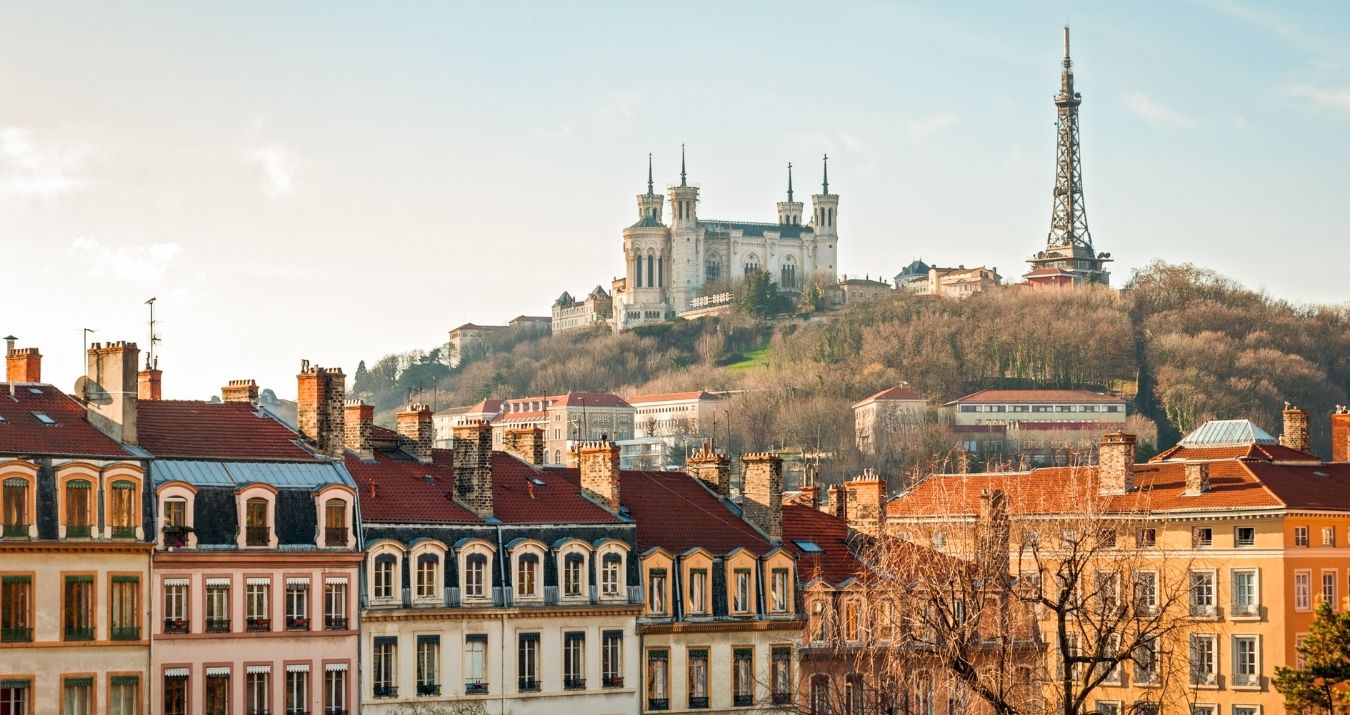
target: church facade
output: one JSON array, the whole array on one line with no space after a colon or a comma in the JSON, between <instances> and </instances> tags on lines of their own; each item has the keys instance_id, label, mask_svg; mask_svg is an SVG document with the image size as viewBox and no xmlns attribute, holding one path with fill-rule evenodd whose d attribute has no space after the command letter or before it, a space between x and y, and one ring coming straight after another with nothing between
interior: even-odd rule
<instances>
[{"instance_id":1,"label":"church facade","mask_svg":"<svg viewBox=\"0 0 1350 715\"><path fill-rule=\"evenodd\" d=\"M812 217L803 224L804 204L794 199L790 164L787 200L777 203L777 223L706 219L698 216L699 186L688 183L682 149L680 184L668 187L671 216L668 224L663 214L666 196L654 192L650 160L647 192L637 196L639 220L622 231L626 270L624 277L614 281L613 302L614 325L617 331L669 319L693 306L695 299L756 271L765 271L782 292L797 292L814 273L825 272L833 283L837 273L837 223L838 195L829 192L827 156L820 193L812 195Z\"/></svg>"}]
</instances>

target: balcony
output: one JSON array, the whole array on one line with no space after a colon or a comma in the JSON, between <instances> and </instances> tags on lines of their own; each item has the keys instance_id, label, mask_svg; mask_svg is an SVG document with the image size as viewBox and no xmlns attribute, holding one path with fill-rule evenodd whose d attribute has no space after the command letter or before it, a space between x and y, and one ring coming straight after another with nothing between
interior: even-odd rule
<instances>
[{"instance_id":1,"label":"balcony","mask_svg":"<svg viewBox=\"0 0 1350 715\"><path fill-rule=\"evenodd\" d=\"M666 698L649 698L647 710L658 711L662 711L669 710L669 700Z\"/></svg>"},{"instance_id":2,"label":"balcony","mask_svg":"<svg viewBox=\"0 0 1350 715\"><path fill-rule=\"evenodd\" d=\"M1235 618L1255 618L1259 617L1261 608L1259 604L1253 603L1244 603L1242 604L1236 603L1231 605L1230 617Z\"/></svg>"},{"instance_id":3,"label":"balcony","mask_svg":"<svg viewBox=\"0 0 1350 715\"><path fill-rule=\"evenodd\" d=\"M67 525L66 530L66 538L75 539L87 539L91 537L92 529L91 525Z\"/></svg>"},{"instance_id":4,"label":"balcony","mask_svg":"<svg viewBox=\"0 0 1350 715\"><path fill-rule=\"evenodd\" d=\"M251 618L246 618L246 631L251 632L266 632L271 631L270 618Z\"/></svg>"},{"instance_id":5,"label":"balcony","mask_svg":"<svg viewBox=\"0 0 1350 715\"><path fill-rule=\"evenodd\" d=\"M128 626L124 627L115 627L111 628L111 639L117 641L133 641L140 640L141 636L141 629L136 626Z\"/></svg>"},{"instance_id":6,"label":"balcony","mask_svg":"<svg viewBox=\"0 0 1350 715\"><path fill-rule=\"evenodd\" d=\"M68 626L64 628L63 640L68 641L92 641L94 631L93 627L70 627Z\"/></svg>"},{"instance_id":7,"label":"balcony","mask_svg":"<svg viewBox=\"0 0 1350 715\"><path fill-rule=\"evenodd\" d=\"M709 698L705 696L695 697L697 696L689 696L689 703L688 707L691 709L707 709L709 706Z\"/></svg>"},{"instance_id":8,"label":"balcony","mask_svg":"<svg viewBox=\"0 0 1350 715\"><path fill-rule=\"evenodd\" d=\"M136 536L136 526L113 526L111 529L111 535L113 539L134 539Z\"/></svg>"},{"instance_id":9,"label":"balcony","mask_svg":"<svg viewBox=\"0 0 1350 715\"><path fill-rule=\"evenodd\" d=\"M345 616L339 616L331 615L325 617L325 630L348 630L348 618Z\"/></svg>"},{"instance_id":10,"label":"balcony","mask_svg":"<svg viewBox=\"0 0 1350 715\"><path fill-rule=\"evenodd\" d=\"M245 533L246 538L245 543L246 546L260 546L265 547L270 545L270 528L265 526L248 526Z\"/></svg>"},{"instance_id":11,"label":"balcony","mask_svg":"<svg viewBox=\"0 0 1350 715\"><path fill-rule=\"evenodd\" d=\"M12 643L17 642L32 642L32 627L7 627L5 628L0 628L0 642Z\"/></svg>"},{"instance_id":12,"label":"balcony","mask_svg":"<svg viewBox=\"0 0 1350 715\"><path fill-rule=\"evenodd\" d=\"M1191 672L1189 680L1190 685L1196 687L1217 687L1218 683L1218 677L1216 673L1210 672Z\"/></svg>"},{"instance_id":13,"label":"balcony","mask_svg":"<svg viewBox=\"0 0 1350 715\"><path fill-rule=\"evenodd\" d=\"M534 678L520 677L518 683L518 688L519 692L538 692L540 689L540 682Z\"/></svg>"},{"instance_id":14,"label":"balcony","mask_svg":"<svg viewBox=\"0 0 1350 715\"><path fill-rule=\"evenodd\" d=\"M746 707L753 704L753 696L750 694L743 694L739 693L733 695L733 706L738 707Z\"/></svg>"},{"instance_id":15,"label":"balcony","mask_svg":"<svg viewBox=\"0 0 1350 715\"><path fill-rule=\"evenodd\" d=\"M418 683L416 687L418 696L427 697L435 697L440 695L441 689L439 685L435 683Z\"/></svg>"},{"instance_id":16,"label":"balcony","mask_svg":"<svg viewBox=\"0 0 1350 715\"><path fill-rule=\"evenodd\" d=\"M385 684L383 685L378 684L373 686L373 698L395 698L398 694L398 686Z\"/></svg>"},{"instance_id":17,"label":"balcony","mask_svg":"<svg viewBox=\"0 0 1350 715\"><path fill-rule=\"evenodd\" d=\"M489 690L489 686L486 681L478 680L470 680L465 683L464 691L466 695L471 695L486 694Z\"/></svg>"},{"instance_id":18,"label":"balcony","mask_svg":"<svg viewBox=\"0 0 1350 715\"><path fill-rule=\"evenodd\" d=\"M1194 603L1190 603L1189 616L1196 618L1215 618L1217 615L1217 609L1214 604Z\"/></svg>"},{"instance_id":19,"label":"balcony","mask_svg":"<svg viewBox=\"0 0 1350 715\"><path fill-rule=\"evenodd\" d=\"M564 690L584 690L586 687L586 680L583 676L579 678L564 678Z\"/></svg>"},{"instance_id":20,"label":"balcony","mask_svg":"<svg viewBox=\"0 0 1350 715\"><path fill-rule=\"evenodd\" d=\"M772 705L787 705L792 703L792 697L790 693L782 692L774 692L771 697Z\"/></svg>"},{"instance_id":21,"label":"balcony","mask_svg":"<svg viewBox=\"0 0 1350 715\"><path fill-rule=\"evenodd\" d=\"M186 546L188 542L188 536L193 531L190 527L180 526L164 526L163 533L164 544L166 548L182 548Z\"/></svg>"},{"instance_id":22,"label":"balcony","mask_svg":"<svg viewBox=\"0 0 1350 715\"><path fill-rule=\"evenodd\" d=\"M287 616L284 628L288 631L306 631L310 630L310 625L308 617L298 616Z\"/></svg>"},{"instance_id":23,"label":"balcony","mask_svg":"<svg viewBox=\"0 0 1350 715\"><path fill-rule=\"evenodd\" d=\"M189 633L189 622L185 619L176 619L164 618L163 632L166 634L184 634Z\"/></svg>"},{"instance_id":24,"label":"balcony","mask_svg":"<svg viewBox=\"0 0 1350 715\"><path fill-rule=\"evenodd\" d=\"M345 527L325 527L325 532L324 545L327 547L343 547L347 546L349 529Z\"/></svg>"},{"instance_id":25,"label":"balcony","mask_svg":"<svg viewBox=\"0 0 1350 715\"><path fill-rule=\"evenodd\" d=\"M1231 683L1233 687L1256 687L1260 685L1260 676L1255 673L1234 673L1231 678Z\"/></svg>"},{"instance_id":26,"label":"balcony","mask_svg":"<svg viewBox=\"0 0 1350 715\"><path fill-rule=\"evenodd\" d=\"M251 708L246 710L246 715L270 715L270 709L263 709Z\"/></svg>"},{"instance_id":27,"label":"balcony","mask_svg":"<svg viewBox=\"0 0 1350 715\"><path fill-rule=\"evenodd\" d=\"M3 525L3 530L0 534L5 538L27 538L29 534L29 525L25 523L7 523Z\"/></svg>"},{"instance_id":28,"label":"balcony","mask_svg":"<svg viewBox=\"0 0 1350 715\"><path fill-rule=\"evenodd\" d=\"M231 631L231 624L230 619L212 619L208 618L205 622L205 632L210 633L227 633Z\"/></svg>"},{"instance_id":29,"label":"balcony","mask_svg":"<svg viewBox=\"0 0 1350 715\"><path fill-rule=\"evenodd\" d=\"M618 676L607 676L602 679L602 686L606 688L621 688L624 684L624 677L620 675Z\"/></svg>"}]
</instances>

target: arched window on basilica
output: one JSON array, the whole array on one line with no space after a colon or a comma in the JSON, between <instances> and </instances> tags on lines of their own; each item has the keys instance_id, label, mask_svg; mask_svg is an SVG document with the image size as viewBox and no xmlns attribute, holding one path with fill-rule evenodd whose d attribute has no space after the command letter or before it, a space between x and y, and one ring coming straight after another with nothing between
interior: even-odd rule
<instances>
[{"instance_id":1,"label":"arched window on basilica","mask_svg":"<svg viewBox=\"0 0 1350 715\"><path fill-rule=\"evenodd\" d=\"M793 289L797 288L797 273L795 259L791 256L787 256L784 261L780 271L780 287L787 289Z\"/></svg>"}]
</instances>

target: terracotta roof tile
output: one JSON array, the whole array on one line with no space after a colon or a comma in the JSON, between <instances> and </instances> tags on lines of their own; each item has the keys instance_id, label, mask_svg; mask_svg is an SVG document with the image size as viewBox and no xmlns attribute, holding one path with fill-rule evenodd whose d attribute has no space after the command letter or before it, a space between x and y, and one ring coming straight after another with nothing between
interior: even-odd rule
<instances>
[{"instance_id":1,"label":"terracotta roof tile","mask_svg":"<svg viewBox=\"0 0 1350 715\"><path fill-rule=\"evenodd\" d=\"M878 400L927 400L925 396L906 385L899 385L881 391L870 396L856 404L861 404L869 401Z\"/></svg>"},{"instance_id":2,"label":"terracotta roof tile","mask_svg":"<svg viewBox=\"0 0 1350 715\"><path fill-rule=\"evenodd\" d=\"M626 402L630 404L639 404L657 402L692 400L698 399L721 400L720 396L700 390L692 391L639 395L628 398Z\"/></svg>"},{"instance_id":3,"label":"terracotta roof tile","mask_svg":"<svg viewBox=\"0 0 1350 715\"><path fill-rule=\"evenodd\" d=\"M812 507L801 505L790 505L783 508L783 543L785 548L796 556L798 563L798 577L803 583L818 577L836 585L851 578L855 578L862 574L864 567L849 547L849 529L843 520ZM798 541L814 542L822 552L809 552L796 545Z\"/></svg>"},{"instance_id":4,"label":"terracotta roof tile","mask_svg":"<svg viewBox=\"0 0 1350 715\"><path fill-rule=\"evenodd\" d=\"M1017 390L1013 389L986 389L970 394L947 403L948 405L961 404L1002 403L1053 403L1057 402L1076 403L1094 403L1123 404L1125 400L1116 396L1082 390L1038 389Z\"/></svg>"},{"instance_id":5,"label":"terracotta roof tile","mask_svg":"<svg viewBox=\"0 0 1350 715\"><path fill-rule=\"evenodd\" d=\"M39 455L125 458L131 455L116 442L88 423L84 406L54 386L35 383L15 383L11 399L9 383L0 383L0 453L11 455ZM46 424L33 413L41 413L53 420L55 424Z\"/></svg>"},{"instance_id":6,"label":"terracotta roof tile","mask_svg":"<svg viewBox=\"0 0 1350 715\"><path fill-rule=\"evenodd\" d=\"M300 435L277 419L249 403L213 403L198 401L140 401L138 407L138 445L157 457L191 459L313 461L319 458L300 444Z\"/></svg>"},{"instance_id":7,"label":"terracotta roof tile","mask_svg":"<svg viewBox=\"0 0 1350 715\"><path fill-rule=\"evenodd\" d=\"M1241 445L1227 445L1200 447L1178 444L1154 456L1149 462L1202 461L1238 458L1271 462L1321 462L1317 457L1282 445L1253 443Z\"/></svg>"}]
</instances>

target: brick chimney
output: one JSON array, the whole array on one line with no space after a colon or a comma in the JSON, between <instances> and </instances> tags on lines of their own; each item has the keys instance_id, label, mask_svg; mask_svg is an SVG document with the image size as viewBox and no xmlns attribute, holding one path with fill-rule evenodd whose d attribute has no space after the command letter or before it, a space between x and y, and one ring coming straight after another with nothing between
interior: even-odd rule
<instances>
[{"instance_id":1,"label":"brick chimney","mask_svg":"<svg viewBox=\"0 0 1350 715\"><path fill-rule=\"evenodd\" d=\"M5 338L7 345L6 355L7 371L7 381L11 383L41 383L41 354L37 348L15 348L16 337L10 336Z\"/></svg>"},{"instance_id":2,"label":"brick chimney","mask_svg":"<svg viewBox=\"0 0 1350 715\"><path fill-rule=\"evenodd\" d=\"M1209 490L1210 486L1209 471L1209 464L1205 462L1187 462L1185 466L1185 485L1183 495L1188 496L1197 496Z\"/></svg>"},{"instance_id":3,"label":"brick chimney","mask_svg":"<svg viewBox=\"0 0 1350 715\"><path fill-rule=\"evenodd\" d=\"M310 364L309 360L304 360L298 375L297 418L297 429L319 453L335 458L342 458L344 444L345 376L340 368L325 368Z\"/></svg>"},{"instance_id":4,"label":"brick chimney","mask_svg":"<svg viewBox=\"0 0 1350 715\"><path fill-rule=\"evenodd\" d=\"M981 566L987 575L991 576L996 573L1001 576L1009 574L1010 552L1010 524L1007 492L999 489L985 489L981 491L979 516L977 524L977 556Z\"/></svg>"},{"instance_id":5,"label":"brick chimney","mask_svg":"<svg viewBox=\"0 0 1350 715\"><path fill-rule=\"evenodd\" d=\"M1283 420L1282 433L1279 438L1280 444L1294 450L1307 453L1309 448L1309 434L1308 430L1309 416L1307 410L1292 405L1286 401L1283 411Z\"/></svg>"},{"instance_id":6,"label":"brick chimney","mask_svg":"<svg viewBox=\"0 0 1350 715\"><path fill-rule=\"evenodd\" d=\"M493 500L492 429L490 424L483 420L474 420L453 427L453 470L455 478L455 492L458 502L482 518L493 515Z\"/></svg>"},{"instance_id":7,"label":"brick chimney","mask_svg":"<svg viewBox=\"0 0 1350 715\"><path fill-rule=\"evenodd\" d=\"M148 368L137 373L138 383L138 398L143 401L156 401L162 399L162 370L155 368Z\"/></svg>"},{"instance_id":8,"label":"brick chimney","mask_svg":"<svg viewBox=\"0 0 1350 715\"><path fill-rule=\"evenodd\" d=\"M579 459L580 481L583 492L594 498L611 511L618 511L620 504L620 488L619 447L610 441L586 441L579 445Z\"/></svg>"},{"instance_id":9,"label":"brick chimney","mask_svg":"<svg viewBox=\"0 0 1350 715\"><path fill-rule=\"evenodd\" d=\"M137 423L139 390L137 372L139 350L134 342L91 343L87 355L87 371L82 398L86 400L89 422L110 438L134 446L138 441Z\"/></svg>"},{"instance_id":10,"label":"brick chimney","mask_svg":"<svg viewBox=\"0 0 1350 715\"><path fill-rule=\"evenodd\" d=\"M544 429L534 426L511 427L504 431L504 440L505 451L535 466L539 466L545 463L544 434Z\"/></svg>"},{"instance_id":11,"label":"brick chimney","mask_svg":"<svg viewBox=\"0 0 1350 715\"><path fill-rule=\"evenodd\" d=\"M721 497L726 498L730 496L731 469L729 456L717 453L710 443L705 442L699 451L689 457L686 461L686 472L691 476L701 481Z\"/></svg>"},{"instance_id":12,"label":"brick chimney","mask_svg":"<svg viewBox=\"0 0 1350 715\"><path fill-rule=\"evenodd\" d=\"M365 404L359 400L350 399L345 402L344 411L344 446L349 450L357 453L362 460L373 460L373 450L371 444L371 433L373 426L374 406Z\"/></svg>"},{"instance_id":13,"label":"brick chimney","mask_svg":"<svg viewBox=\"0 0 1350 715\"><path fill-rule=\"evenodd\" d=\"M1134 490L1133 472L1136 452L1136 436L1118 431L1103 436L1099 451L1098 469L1099 483L1099 493L1104 494L1123 494Z\"/></svg>"},{"instance_id":14,"label":"brick chimney","mask_svg":"<svg viewBox=\"0 0 1350 715\"><path fill-rule=\"evenodd\" d=\"M866 469L863 474L843 484L845 495L845 517L849 527L856 531L871 535L877 534L881 526L882 512L886 497L887 481L871 469Z\"/></svg>"},{"instance_id":15,"label":"brick chimney","mask_svg":"<svg viewBox=\"0 0 1350 715\"><path fill-rule=\"evenodd\" d=\"M826 498L824 511L829 514L847 522L847 496L844 488L840 485L832 485L826 489Z\"/></svg>"},{"instance_id":16,"label":"brick chimney","mask_svg":"<svg viewBox=\"0 0 1350 715\"><path fill-rule=\"evenodd\" d=\"M236 379L229 381L227 385L222 388L222 400L227 403L246 403L257 404L259 397L259 389L254 379Z\"/></svg>"},{"instance_id":17,"label":"brick chimney","mask_svg":"<svg viewBox=\"0 0 1350 715\"><path fill-rule=\"evenodd\" d=\"M1339 404L1331 416L1331 462L1350 462L1350 408Z\"/></svg>"},{"instance_id":18,"label":"brick chimney","mask_svg":"<svg viewBox=\"0 0 1350 715\"><path fill-rule=\"evenodd\" d=\"M400 445L403 451L416 458L419 463L428 464L432 462L432 451L434 439L433 416L431 406L420 403L412 403L396 414L396 428L401 438Z\"/></svg>"},{"instance_id":19,"label":"brick chimney","mask_svg":"<svg viewBox=\"0 0 1350 715\"><path fill-rule=\"evenodd\" d=\"M782 542L782 498L783 486L781 457L761 452L745 454L741 457L744 468L742 487L742 510L745 519L765 533L774 545Z\"/></svg>"}]
</instances>

